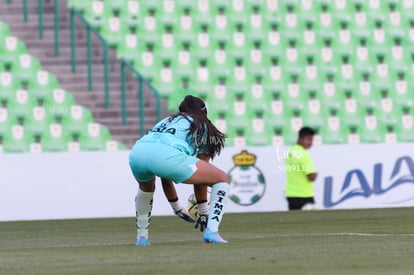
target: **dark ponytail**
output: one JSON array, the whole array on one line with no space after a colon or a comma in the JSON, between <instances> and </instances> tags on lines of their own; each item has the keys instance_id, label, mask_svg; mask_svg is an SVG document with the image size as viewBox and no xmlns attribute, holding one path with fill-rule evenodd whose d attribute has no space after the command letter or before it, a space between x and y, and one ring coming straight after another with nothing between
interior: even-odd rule
<instances>
[{"instance_id":1,"label":"dark ponytail","mask_svg":"<svg viewBox=\"0 0 414 275\"><path fill-rule=\"evenodd\" d=\"M224 147L225 139L225 135L215 127L213 123L208 119L207 114L207 109L205 104L203 100L197 97L187 95L179 105L179 113L172 115L171 118L172 119L178 116L190 117L192 118L188 135L187 136L191 143L195 145L195 147L203 147L206 149L206 153L212 158L217 155L219 155L221 151Z\"/></svg>"}]
</instances>

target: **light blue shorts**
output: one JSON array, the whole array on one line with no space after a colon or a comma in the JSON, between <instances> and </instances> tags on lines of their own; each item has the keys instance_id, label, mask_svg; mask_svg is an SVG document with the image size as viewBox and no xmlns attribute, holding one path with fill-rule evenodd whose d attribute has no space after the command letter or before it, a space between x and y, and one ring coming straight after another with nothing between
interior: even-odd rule
<instances>
[{"instance_id":1,"label":"light blue shorts","mask_svg":"<svg viewBox=\"0 0 414 275\"><path fill-rule=\"evenodd\" d=\"M173 181L176 183L180 183L191 177L197 169L195 164L200 160L196 157L187 155L173 147L162 143L152 142L136 142L129 154L129 164L132 172L136 180L142 182L146 182L151 180L156 176L168 179Z\"/></svg>"}]
</instances>

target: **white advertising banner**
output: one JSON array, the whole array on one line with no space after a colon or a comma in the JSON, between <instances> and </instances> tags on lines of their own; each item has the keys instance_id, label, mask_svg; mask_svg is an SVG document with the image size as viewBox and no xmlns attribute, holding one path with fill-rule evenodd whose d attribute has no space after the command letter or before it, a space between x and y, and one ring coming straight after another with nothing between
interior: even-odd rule
<instances>
[{"instance_id":1,"label":"white advertising banner","mask_svg":"<svg viewBox=\"0 0 414 275\"><path fill-rule=\"evenodd\" d=\"M128 152L115 152L16 154L8 154L0 155L0 221L21 220L116 217L134 217L134 202L137 186L128 167ZM414 144L396 144L376 145L354 145L316 146L310 150L318 173L317 179L314 184L316 205L320 209L340 209L414 206ZM227 148L212 162L228 173L231 180L230 197L227 212L252 212L287 211L287 203L284 195L286 166L283 164L288 147L250 147L246 148ZM172 215L172 211L162 191L159 183L155 193L153 215ZM192 185L178 184L176 186L182 204L187 205L187 199L192 192Z\"/></svg>"}]
</instances>

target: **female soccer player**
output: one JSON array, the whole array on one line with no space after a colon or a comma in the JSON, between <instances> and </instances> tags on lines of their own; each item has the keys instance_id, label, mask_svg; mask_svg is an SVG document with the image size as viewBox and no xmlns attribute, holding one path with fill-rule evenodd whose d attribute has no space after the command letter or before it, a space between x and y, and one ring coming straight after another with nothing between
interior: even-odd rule
<instances>
[{"instance_id":1,"label":"female soccer player","mask_svg":"<svg viewBox=\"0 0 414 275\"><path fill-rule=\"evenodd\" d=\"M129 154L129 163L133 174L139 185L136 197L137 239L136 246L150 246L148 235L151 217L153 195L155 188L155 180L156 176L179 183L184 183L196 185L208 185L212 187L210 195L210 207L208 216L207 227L204 231L203 240L208 243L228 243L219 235L218 231L228 199L229 189L229 181L226 173L208 162L196 157L202 154L208 155L212 158L220 153L224 146L225 135L216 128L207 117L207 110L204 102L200 98L187 95L180 104L178 113L165 118L159 122L145 135L136 142Z\"/></svg>"}]
</instances>

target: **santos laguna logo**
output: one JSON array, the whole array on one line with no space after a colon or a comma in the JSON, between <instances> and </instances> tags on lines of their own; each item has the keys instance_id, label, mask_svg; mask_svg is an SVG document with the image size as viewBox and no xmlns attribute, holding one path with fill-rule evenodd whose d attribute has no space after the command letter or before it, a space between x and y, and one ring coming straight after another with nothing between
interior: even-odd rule
<instances>
[{"instance_id":1,"label":"santos laguna logo","mask_svg":"<svg viewBox=\"0 0 414 275\"><path fill-rule=\"evenodd\" d=\"M403 185L410 184L414 184L414 161L408 156L404 156L397 159L394 164L391 174L389 176L384 173L384 168L382 163L375 164L373 168L373 174L368 175L359 169L352 170L347 173L342 184L340 192L334 193L334 184L339 184L339 182L334 182L334 177L325 177L324 182L324 205L326 208L330 208L340 204L347 200L356 197L361 197L368 198L374 196L381 196L392 190L395 190ZM398 203L404 201L414 200L414 193L407 193L404 198L400 196L397 201L391 201L388 203Z\"/></svg>"},{"instance_id":2,"label":"santos laguna logo","mask_svg":"<svg viewBox=\"0 0 414 275\"><path fill-rule=\"evenodd\" d=\"M230 181L230 199L237 204L244 206L252 205L259 201L263 197L265 190L265 180L262 172L255 166L256 160L256 156L247 152L248 151L243 150L242 152L233 156L233 160L235 165L228 173Z\"/></svg>"}]
</instances>

